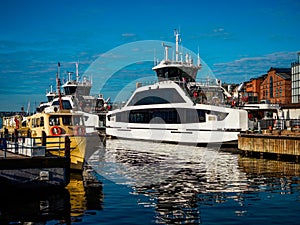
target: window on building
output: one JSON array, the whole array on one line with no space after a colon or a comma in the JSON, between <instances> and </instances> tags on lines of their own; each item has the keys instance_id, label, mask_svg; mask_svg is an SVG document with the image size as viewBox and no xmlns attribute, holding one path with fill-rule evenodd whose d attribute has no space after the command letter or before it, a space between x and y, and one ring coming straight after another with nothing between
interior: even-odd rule
<instances>
[{"instance_id":1,"label":"window on building","mask_svg":"<svg viewBox=\"0 0 300 225\"><path fill-rule=\"evenodd\" d=\"M282 88L280 86L279 95L281 98L282 96Z\"/></svg>"},{"instance_id":2,"label":"window on building","mask_svg":"<svg viewBox=\"0 0 300 225\"><path fill-rule=\"evenodd\" d=\"M273 98L273 78L271 75L270 80L270 85L269 89L270 93L270 98Z\"/></svg>"}]
</instances>

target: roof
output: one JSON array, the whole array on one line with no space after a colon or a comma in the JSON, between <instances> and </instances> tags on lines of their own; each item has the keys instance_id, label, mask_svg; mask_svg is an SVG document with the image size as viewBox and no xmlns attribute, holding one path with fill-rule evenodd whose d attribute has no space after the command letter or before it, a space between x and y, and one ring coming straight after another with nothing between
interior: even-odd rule
<instances>
[{"instance_id":1,"label":"roof","mask_svg":"<svg viewBox=\"0 0 300 225\"><path fill-rule=\"evenodd\" d=\"M272 71L273 70L277 71L275 72L278 73L284 73L291 74L291 68L277 68L271 67L268 72Z\"/></svg>"},{"instance_id":2,"label":"roof","mask_svg":"<svg viewBox=\"0 0 300 225\"><path fill-rule=\"evenodd\" d=\"M290 74L282 73L277 73L275 74L282 78L286 80L290 80L291 79L291 75Z\"/></svg>"},{"instance_id":3,"label":"roof","mask_svg":"<svg viewBox=\"0 0 300 225\"><path fill-rule=\"evenodd\" d=\"M274 68L272 66L268 72L272 71L276 71L276 75L282 78L282 79L289 80L291 79L291 68Z\"/></svg>"}]
</instances>

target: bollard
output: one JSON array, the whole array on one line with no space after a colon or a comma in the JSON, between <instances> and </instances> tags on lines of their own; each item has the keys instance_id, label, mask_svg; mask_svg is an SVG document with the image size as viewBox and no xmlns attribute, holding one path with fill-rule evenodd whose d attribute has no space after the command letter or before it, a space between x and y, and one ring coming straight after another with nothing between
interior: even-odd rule
<instances>
[{"instance_id":1,"label":"bollard","mask_svg":"<svg viewBox=\"0 0 300 225\"><path fill-rule=\"evenodd\" d=\"M4 150L4 158L8 157L7 156L7 143L5 138L1 138L0 141L0 149Z\"/></svg>"},{"instance_id":2,"label":"bollard","mask_svg":"<svg viewBox=\"0 0 300 225\"><path fill-rule=\"evenodd\" d=\"M46 146L46 132L44 131L42 131L42 138L41 142L42 146Z\"/></svg>"}]
</instances>

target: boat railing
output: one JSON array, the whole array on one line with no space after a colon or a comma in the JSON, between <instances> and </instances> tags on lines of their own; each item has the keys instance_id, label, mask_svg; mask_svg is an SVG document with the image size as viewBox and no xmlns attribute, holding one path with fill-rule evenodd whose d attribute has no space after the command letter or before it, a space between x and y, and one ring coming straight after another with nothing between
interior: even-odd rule
<instances>
[{"instance_id":1,"label":"boat railing","mask_svg":"<svg viewBox=\"0 0 300 225\"><path fill-rule=\"evenodd\" d=\"M48 157L52 156L59 157L70 157L70 140L68 136L48 136L44 135L41 137L19 136L17 131L11 134L3 132L0 138L0 148L3 152L3 157L6 158L8 153L12 153L16 155L31 157Z\"/></svg>"},{"instance_id":2,"label":"boat railing","mask_svg":"<svg viewBox=\"0 0 300 225\"><path fill-rule=\"evenodd\" d=\"M280 119L266 118L268 119L255 120L251 120L249 121L251 125L250 127L249 125L249 129L256 130L267 130L269 129L274 130L272 129L279 130L284 130L288 129L291 130L300 131L300 119L294 119L278 118Z\"/></svg>"}]
</instances>

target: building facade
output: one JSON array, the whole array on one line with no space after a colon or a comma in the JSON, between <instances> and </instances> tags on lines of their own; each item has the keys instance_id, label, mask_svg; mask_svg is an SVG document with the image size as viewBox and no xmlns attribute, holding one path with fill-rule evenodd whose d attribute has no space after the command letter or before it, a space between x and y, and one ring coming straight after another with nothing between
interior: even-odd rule
<instances>
[{"instance_id":1,"label":"building facade","mask_svg":"<svg viewBox=\"0 0 300 225\"><path fill-rule=\"evenodd\" d=\"M264 80L267 75L263 75L263 76L257 78L253 78L249 81L245 83L245 89L248 100L248 103L259 103L260 99L260 88L261 84Z\"/></svg>"},{"instance_id":2,"label":"building facade","mask_svg":"<svg viewBox=\"0 0 300 225\"><path fill-rule=\"evenodd\" d=\"M295 62L291 64L291 80L292 98L292 103L300 103L300 52L298 52L298 62Z\"/></svg>"},{"instance_id":3,"label":"building facade","mask_svg":"<svg viewBox=\"0 0 300 225\"><path fill-rule=\"evenodd\" d=\"M273 68L271 67L267 75L263 81L260 86L260 101L267 101L271 103L278 104L290 104L291 102L291 68Z\"/></svg>"}]
</instances>

